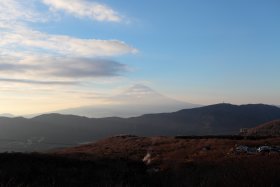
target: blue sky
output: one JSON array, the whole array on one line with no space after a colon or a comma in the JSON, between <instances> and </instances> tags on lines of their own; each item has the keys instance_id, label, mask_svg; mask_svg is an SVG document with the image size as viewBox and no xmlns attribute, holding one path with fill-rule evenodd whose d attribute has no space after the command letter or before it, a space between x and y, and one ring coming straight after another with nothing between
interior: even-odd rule
<instances>
[{"instance_id":1,"label":"blue sky","mask_svg":"<svg viewBox=\"0 0 280 187\"><path fill-rule=\"evenodd\" d=\"M199 1L195 0L177 1L165 0L121 1L105 0L96 1L88 0L29 0L24 2L15 0L3 0L0 4L0 48L1 72L0 81L3 86L0 95L0 100L8 105L17 102L21 109L26 104L25 100L32 96L32 103L28 109L23 109L32 112L32 108L44 105L41 111L82 105L90 102L99 104L105 101L100 95L110 96L119 93L123 89L135 84L144 84L168 96L191 103L206 104L222 102L239 103L257 103L280 104L280 76L279 72L280 68L280 2L276 0L227 0ZM88 95L95 95L97 99L93 101L88 101ZM11 112L18 113L23 111L10 109ZM61 95L65 96L64 100L60 99ZM24 90L29 90L27 95Z\"/></svg>"}]
</instances>

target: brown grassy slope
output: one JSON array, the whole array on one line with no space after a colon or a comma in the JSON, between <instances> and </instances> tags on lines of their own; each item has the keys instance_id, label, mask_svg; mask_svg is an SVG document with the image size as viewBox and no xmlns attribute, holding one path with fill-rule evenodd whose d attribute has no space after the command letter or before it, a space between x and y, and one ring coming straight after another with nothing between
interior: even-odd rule
<instances>
[{"instance_id":1,"label":"brown grassy slope","mask_svg":"<svg viewBox=\"0 0 280 187\"><path fill-rule=\"evenodd\" d=\"M168 137L127 137L113 137L102 140L92 144L83 145L78 147L64 149L57 152L55 154L69 155L88 158L86 159L101 158L107 158L112 159L121 158L140 161L149 153L150 155L151 165L164 169L185 167L183 165L198 161L201 162L216 162L228 160L234 160L252 158L271 156L272 155L253 155L237 154L233 151L236 145L258 146L263 145L280 145L280 138L272 138L256 140L243 140L221 139L215 138L195 139ZM273 155L275 156L280 158L278 155Z\"/></svg>"},{"instance_id":2,"label":"brown grassy slope","mask_svg":"<svg viewBox=\"0 0 280 187\"><path fill-rule=\"evenodd\" d=\"M280 120L276 120L266 123L254 128L248 129L248 132L244 134L250 136L280 136Z\"/></svg>"},{"instance_id":3,"label":"brown grassy slope","mask_svg":"<svg viewBox=\"0 0 280 187\"><path fill-rule=\"evenodd\" d=\"M234 149L236 145L260 146L263 145L280 145L280 138L262 138L255 140L238 139L230 137L226 138L217 137L213 138L201 137L183 137L179 138L171 137L148 137L150 138L126 136L128 137L114 137L105 139L95 143L62 150L56 153L60 155L87 159L92 160L98 160L98 158L109 158L117 160L130 160L140 162L149 152L151 162L147 167L146 173L148 177L146 181L147 185L141 184L144 186L187 186L194 187L199 186L208 187L212 186L243 187L253 186L257 187L272 186L280 186L280 158L279 153L263 153L251 155L247 154L239 154L235 153ZM149 172L149 170L154 171L155 167L159 169L158 172Z\"/></svg>"}]
</instances>

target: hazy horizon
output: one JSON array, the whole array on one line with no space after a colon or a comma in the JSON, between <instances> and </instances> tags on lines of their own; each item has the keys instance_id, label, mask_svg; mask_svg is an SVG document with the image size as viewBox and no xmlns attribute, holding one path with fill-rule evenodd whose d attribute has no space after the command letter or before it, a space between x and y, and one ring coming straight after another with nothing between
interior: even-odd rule
<instances>
[{"instance_id":1,"label":"hazy horizon","mask_svg":"<svg viewBox=\"0 0 280 187\"><path fill-rule=\"evenodd\" d=\"M172 113L187 109L203 108L205 107L225 104L226 105L240 106L253 105L263 105L274 106L280 108L280 105L275 104L259 103L243 103L239 104L226 102L214 103L207 104L205 105L189 103L179 101L181 105L178 106L158 105L154 106L152 105L143 106L139 105L137 109L135 103L133 103L130 105L121 104L107 105L105 104L97 106L89 105L84 105L76 107L70 108L64 108L56 110L37 113L16 114L10 113L0 113L0 117L6 117L10 118L21 117L29 119L43 115L55 114L64 115L70 115L91 118L104 118L117 117L124 118L139 117L143 115L149 114ZM132 106L134 108L128 108ZM167 108L162 108L164 106Z\"/></svg>"},{"instance_id":2,"label":"hazy horizon","mask_svg":"<svg viewBox=\"0 0 280 187\"><path fill-rule=\"evenodd\" d=\"M159 106L163 103L181 108L183 103L199 105L206 105L220 103L244 104L251 103L261 103L273 105L280 105L279 69L280 31L280 20L279 2L275 0L265 1L258 0L214 1L197 1L193 0L185 1L128 1L98 0L94 1L86 0L28 0L24 1L14 0L0 0L0 99L1 103L0 114L5 113L20 115L43 113L85 106L106 107L131 104L138 105L151 102L153 106ZM163 99L156 100L159 95ZM153 97L151 93L159 94ZM140 97L139 103L135 102Z\"/></svg>"}]
</instances>

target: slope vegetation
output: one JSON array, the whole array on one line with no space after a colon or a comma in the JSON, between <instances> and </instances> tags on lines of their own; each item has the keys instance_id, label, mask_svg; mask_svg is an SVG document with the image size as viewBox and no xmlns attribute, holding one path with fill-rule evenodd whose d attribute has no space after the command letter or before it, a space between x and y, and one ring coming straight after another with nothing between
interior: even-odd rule
<instances>
[{"instance_id":1,"label":"slope vegetation","mask_svg":"<svg viewBox=\"0 0 280 187\"><path fill-rule=\"evenodd\" d=\"M275 120L261 125L254 128L252 128L248 129L246 133L243 135L250 136L280 136L280 120Z\"/></svg>"}]
</instances>

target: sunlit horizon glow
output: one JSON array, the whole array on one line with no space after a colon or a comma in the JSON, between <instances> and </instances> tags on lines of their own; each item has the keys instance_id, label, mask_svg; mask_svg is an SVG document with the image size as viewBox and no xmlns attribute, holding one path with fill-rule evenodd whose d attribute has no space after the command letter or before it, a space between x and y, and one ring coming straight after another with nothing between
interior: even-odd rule
<instances>
[{"instance_id":1,"label":"sunlit horizon glow","mask_svg":"<svg viewBox=\"0 0 280 187\"><path fill-rule=\"evenodd\" d=\"M194 0L186 1L148 1L118 2L111 0L28 0L24 1L16 0L0 0L0 113L9 113L17 115L21 115L50 112L62 109L91 105L96 106L120 104L117 100L112 99L134 85L145 85L161 94L179 101L203 105L226 102L236 104L261 103L280 105L280 76L279 72L280 68L280 20L279 1L275 0L265 1L238 0L230 2L221 0L210 2L205 0L198 2Z\"/></svg>"}]
</instances>

